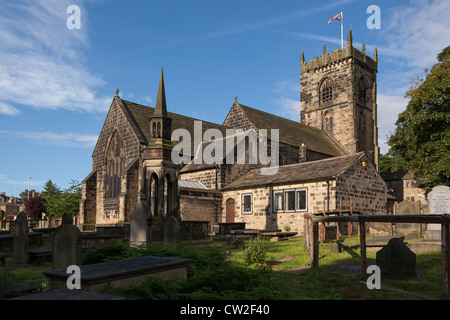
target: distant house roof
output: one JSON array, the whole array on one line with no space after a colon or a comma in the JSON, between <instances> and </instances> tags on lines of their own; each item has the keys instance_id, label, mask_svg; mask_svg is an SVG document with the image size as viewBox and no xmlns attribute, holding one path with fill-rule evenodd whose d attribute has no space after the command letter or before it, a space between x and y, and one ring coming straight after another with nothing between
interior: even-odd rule
<instances>
[{"instance_id":1,"label":"distant house roof","mask_svg":"<svg viewBox=\"0 0 450 320\"><path fill-rule=\"evenodd\" d=\"M280 117L260 110L256 109L237 103L235 103L245 114L250 122L258 129L267 129L269 138L271 129L279 129L279 142L297 147L300 147L304 143L307 149L313 151L332 156L342 156L348 154L339 143L330 136L326 131L303 124L299 122Z\"/></svg>"},{"instance_id":2,"label":"distant house roof","mask_svg":"<svg viewBox=\"0 0 450 320\"><path fill-rule=\"evenodd\" d=\"M415 176L414 171L410 170L406 171L402 171L388 172L380 172L381 177L386 181L401 180L411 180L415 179Z\"/></svg>"},{"instance_id":3,"label":"distant house roof","mask_svg":"<svg viewBox=\"0 0 450 320\"><path fill-rule=\"evenodd\" d=\"M280 185L292 183L300 183L312 181L322 181L328 178L332 179L345 171L354 163L365 158L365 154L361 151L360 153L344 156L331 158L315 161L301 163L282 166L274 168L258 169L254 169L222 189L224 190L241 189L260 186L275 185ZM270 170L274 170L276 174L262 174L260 170L269 170L265 173L270 173Z\"/></svg>"}]
</instances>

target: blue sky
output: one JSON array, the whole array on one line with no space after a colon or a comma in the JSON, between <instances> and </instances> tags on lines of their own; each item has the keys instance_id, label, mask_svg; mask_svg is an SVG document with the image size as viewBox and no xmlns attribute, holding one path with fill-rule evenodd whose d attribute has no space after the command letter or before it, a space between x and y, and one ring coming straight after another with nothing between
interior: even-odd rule
<instances>
[{"instance_id":1,"label":"blue sky","mask_svg":"<svg viewBox=\"0 0 450 320\"><path fill-rule=\"evenodd\" d=\"M364 41L369 56L373 56L373 48L377 45L379 58L378 86L379 138L382 154L387 151L386 136L394 130L398 113L404 110L408 101L402 97L410 86L410 78L423 75L423 70L436 62L436 55L450 43L450 3L446 0L373 0L304 1L296 0L193 1L105 0L3 0L0 15L0 135L2 150L0 158L0 191L16 196L28 186L28 176L31 188L41 191L48 178L64 189L73 178L81 182L90 172L92 165L91 156L116 88L120 89L121 98L154 107L158 86L160 68L164 68L167 101L169 111L221 124L225 118L236 96L242 104L295 120L299 120L299 84L300 54L303 49L306 61L321 55L325 43L328 52L340 48L340 24L337 20L328 25L328 20L340 11L344 11L344 42L346 42L348 27L352 29L354 46L361 50ZM368 29L367 20L371 17L366 8L376 4L381 10L381 29ZM80 29L69 29L66 23L73 12L66 13L70 4L81 7Z\"/></svg>"}]
</instances>

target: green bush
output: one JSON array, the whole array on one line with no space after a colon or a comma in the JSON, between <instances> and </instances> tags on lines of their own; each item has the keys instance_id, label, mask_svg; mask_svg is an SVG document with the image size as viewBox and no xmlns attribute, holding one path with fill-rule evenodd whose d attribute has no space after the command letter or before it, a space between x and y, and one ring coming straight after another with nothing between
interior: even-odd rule
<instances>
[{"instance_id":1,"label":"green bush","mask_svg":"<svg viewBox=\"0 0 450 320\"><path fill-rule=\"evenodd\" d=\"M267 250L266 250L264 237L259 235L255 238L250 239L249 245L245 251L244 257L245 263L249 266L253 266L257 269L263 271L271 271L272 269L267 262Z\"/></svg>"}]
</instances>

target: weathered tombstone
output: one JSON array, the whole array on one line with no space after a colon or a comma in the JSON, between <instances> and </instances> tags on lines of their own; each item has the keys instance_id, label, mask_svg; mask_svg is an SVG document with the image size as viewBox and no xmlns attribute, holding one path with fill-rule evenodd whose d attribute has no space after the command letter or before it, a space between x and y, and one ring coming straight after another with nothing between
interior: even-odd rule
<instances>
[{"instance_id":1,"label":"weathered tombstone","mask_svg":"<svg viewBox=\"0 0 450 320\"><path fill-rule=\"evenodd\" d=\"M443 214L450 214L450 187L441 185L443 186L435 186L428 195L429 209L429 213L438 215ZM427 230L425 234L425 240L434 241L441 241L441 225L437 224L427 224Z\"/></svg>"},{"instance_id":2,"label":"weathered tombstone","mask_svg":"<svg viewBox=\"0 0 450 320\"><path fill-rule=\"evenodd\" d=\"M59 269L66 268L71 265L76 265L80 266L82 264L81 253L81 232L73 223L73 216L69 213L65 213L62 219L61 225L55 230L53 238L53 255L52 259L53 263L53 269Z\"/></svg>"},{"instance_id":3,"label":"weathered tombstone","mask_svg":"<svg viewBox=\"0 0 450 320\"><path fill-rule=\"evenodd\" d=\"M150 211L145 198L140 197L137 202L133 212L130 218L130 243L133 245L141 245L142 243L151 242L152 239L151 226L149 222L149 213Z\"/></svg>"},{"instance_id":4,"label":"weathered tombstone","mask_svg":"<svg viewBox=\"0 0 450 320\"><path fill-rule=\"evenodd\" d=\"M178 220L173 216L169 216L166 220L164 228L164 243L170 243L175 244L179 242L180 240L180 226Z\"/></svg>"},{"instance_id":5,"label":"weathered tombstone","mask_svg":"<svg viewBox=\"0 0 450 320\"><path fill-rule=\"evenodd\" d=\"M14 230L13 257L13 262L16 264L28 264L28 240L29 230L27 217L25 212L20 212L17 217L15 221Z\"/></svg>"},{"instance_id":6,"label":"weathered tombstone","mask_svg":"<svg viewBox=\"0 0 450 320\"><path fill-rule=\"evenodd\" d=\"M397 223L395 226L395 236L404 236L406 240L413 239L417 239L421 237L421 225L417 223ZM401 202L394 205L396 215L411 215L420 214L420 202L413 202L409 200L406 200Z\"/></svg>"},{"instance_id":7,"label":"weathered tombstone","mask_svg":"<svg viewBox=\"0 0 450 320\"><path fill-rule=\"evenodd\" d=\"M405 245L403 236L402 238L393 238L388 242L389 243L376 253L376 265L381 269L381 277L384 277L394 279L410 279L416 277L416 255Z\"/></svg>"}]
</instances>

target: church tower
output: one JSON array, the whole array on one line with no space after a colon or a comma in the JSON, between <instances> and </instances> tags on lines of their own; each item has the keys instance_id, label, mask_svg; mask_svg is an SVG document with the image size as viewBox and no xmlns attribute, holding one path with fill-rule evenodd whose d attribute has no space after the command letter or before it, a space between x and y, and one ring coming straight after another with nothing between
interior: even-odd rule
<instances>
[{"instance_id":1,"label":"church tower","mask_svg":"<svg viewBox=\"0 0 450 320\"><path fill-rule=\"evenodd\" d=\"M349 30L347 43L346 47L334 51L328 54L324 45L322 57L306 62L302 51L301 58L301 70L300 75L301 91L301 109L300 114L302 123L307 125L325 130L333 137L350 153L366 151L375 167L379 170L379 157L376 92L376 75L378 68L378 60L376 46L373 59L366 55L365 43L360 51L353 47L351 30Z\"/></svg>"}]
</instances>

